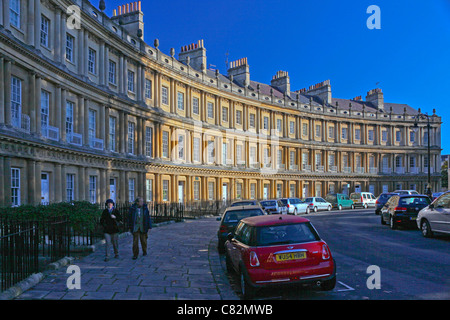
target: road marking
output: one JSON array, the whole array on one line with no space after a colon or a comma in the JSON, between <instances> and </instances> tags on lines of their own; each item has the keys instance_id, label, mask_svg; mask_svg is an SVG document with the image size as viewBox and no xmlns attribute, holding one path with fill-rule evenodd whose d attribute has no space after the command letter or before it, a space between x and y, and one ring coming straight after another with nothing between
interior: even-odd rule
<instances>
[{"instance_id":1,"label":"road marking","mask_svg":"<svg viewBox=\"0 0 450 320\"><path fill-rule=\"evenodd\" d=\"M355 289L351 287L340 281L337 282L346 288L347 289L343 289L337 290L337 292L352 291L356 290Z\"/></svg>"}]
</instances>

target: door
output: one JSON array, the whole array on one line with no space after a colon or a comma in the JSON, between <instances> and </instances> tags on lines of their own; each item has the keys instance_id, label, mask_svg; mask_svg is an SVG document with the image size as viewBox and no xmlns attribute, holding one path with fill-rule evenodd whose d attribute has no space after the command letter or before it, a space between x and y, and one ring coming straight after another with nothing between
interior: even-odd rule
<instances>
[{"instance_id":1,"label":"door","mask_svg":"<svg viewBox=\"0 0 450 320\"><path fill-rule=\"evenodd\" d=\"M41 203L45 205L49 204L49 174L47 173L42 173L41 176Z\"/></svg>"},{"instance_id":2,"label":"door","mask_svg":"<svg viewBox=\"0 0 450 320\"><path fill-rule=\"evenodd\" d=\"M180 181L178 185L178 201L179 203L183 203L184 201L184 182Z\"/></svg>"},{"instance_id":3,"label":"door","mask_svg":"<svg viewBox=\"0 0 450 320\"><path fill-rule=\"evenodd\" d=\"M360 185L356 185L355 188L355 193L360 193L361 191L361 186Z\"/></svg>"},{"instance_id":4,"label":"door","mask_svg":"<svg viewBox=\"0 0 450 320\"><path fill-rule=\"evenodd\" d=\"M109 198L113 200L115 204L116 202L116 180L117 179L114 178L110 179L110 194Z\"/></svg>"},{"instance_id":5,"label":"door","mask_svg":"<svg viewBox=\"0 0 450 320\"><path fill-rule=\"evenodd\" d=\"M428 209L425 217L429 220L431 227L433 231L437 231L450 233L450 193L447 193L439 198L434 204L434 209L432 210Z\"/></svg>"},{"instance_id":6,"label":"door","mask_svg":"<svg viewBox=\"0 0 450 320\"><path fill-rule=\"evenodd\" d=\"M226 202L228 199L228 186L225 182L222 187L222 198L223 202Z\"/></svg>"},{"instance_id":7,"label":"door","mask_svg":"<svg viewBox=\"0 0 450 320\"><path fill-rule=\"evenodd\" d=\"M263 199L266 200L268 199L269 195L269 185L267 184L264 185L263 195Z\"/></svg>"}]
</instances>

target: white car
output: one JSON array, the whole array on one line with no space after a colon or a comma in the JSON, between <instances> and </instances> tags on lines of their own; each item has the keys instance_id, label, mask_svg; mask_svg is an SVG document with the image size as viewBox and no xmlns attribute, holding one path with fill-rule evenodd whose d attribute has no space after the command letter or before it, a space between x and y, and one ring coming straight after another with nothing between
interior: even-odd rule
<instances>
[{"instance_id":1,"label":"white car","mask_svg":"<svg viewBox=\"0 0 450 320\"><path fill-rule=\"evenodd\" d=\"M424 237L432 237L436 233L446 234L449 235L450 233L450 192L448 192L443 194L439 197L431 204L427 207L421 210L418 215L416 220L418 228L421 230Z\"/></svg>"},{"instance_id":2,"label":"white car","mask_svg":"<svg viewBox=\"0 0 450 320\"><path fill-rule=\"evenodd\" d=\"M396 193L400 195L407 194L415 195L420 194L415 190L397 190L392 193Z\"/></svg>"},{"instance_id":3,"label":"white car","mask_svg":"<svg viewBox=\"0 0 450 320\"><path fill-rule=\"evenodd\" d=\"M320 197L307 197L304 202L308 204L308 206L306 210L306 213L310 213L312 211L316 212L320 210L326 210L331 211L332 207L332 204Z\"/></svg>"},{"instance_id":4,"label":"white car","mask_svg":"<svg viewBox=\"0 0 450 320\"><path fill-rule=\"evenodd\" d=\"M376 203L376 198L372 193L366 192L360 192L356 193L352 193L350 194L350 198L353 202L355 207L362 207L366 209L369 207L375 207Z\"/></svg>"},{"instance_id":5,"label":"white car","mask_svg":"<svg viewBox=\"0 0 450 320\"><path fill-rule=\"evenodd\" d=\"M308 204L297 198L283 198L279 200L288 207L288 214L292 214L296 215L302 213L307 213Z\"/></svg>"}]
</instances>

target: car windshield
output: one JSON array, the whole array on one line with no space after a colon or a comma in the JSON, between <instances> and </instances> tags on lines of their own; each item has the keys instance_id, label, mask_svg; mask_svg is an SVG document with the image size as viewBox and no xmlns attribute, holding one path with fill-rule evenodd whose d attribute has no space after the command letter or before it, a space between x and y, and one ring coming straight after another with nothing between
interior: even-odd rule
<instances>
[{"instance_id":1,"label":"car windshield","mask_svg":"<svg viewBox=\"0 0 450 320\"><path fill-rule=\"evenodd\" d=\"M280 201L283 205L287 205L287 199L281 199Z\"/></svg>"},{"instance_id":2,"label":"car windshield","mask_svg":"<svg viewBox=\"0 0 450 320\"><path fill-rule=\"evenodd\" d=\"M262 201L261 204L262 206L267 207L272 206L276 206L276 201Z\"/></svg>"},{"instance_id":3,"label":"car windshield","mask_svg":"<svg viewBox=\"0 0 450 320\"><path fill-rule=\"evenodd\" d=\"M242 202L237 202L232 204L231 207L242 206L248 205L252 205L256 204L252 201L240 201Z\"/></svg>"},{"instance_id":4,"label":"car windshield","mask_svg":"<svg viewBox=\"0 0 450 320\"><path fill-rule=\"evenodd\" d=\"M259 216L265 214L259 209L250 209L246 210L234 210L226 213L224 220L225 223L232 223L237 222L244 218L254 216Z\"/></svg>"},{"instance_id":5,"label":"car windshield","mask_svg":"<svg viewBox=\"0 0 450 320\"><path fill-rule=\"evenodd\" d=\"M382 201L386 201L394 195L395 194L381 194L379 197L379 201L382 200Z\"/></svg>"},{"instance_id":6,"label":"car windshield","mask_svg":"<svg viewBox=\"0 0 450 320\"><path fill-rule=\"evenodd\" d=\"M287 225L267 226L257 228L257 238L258 246L266 246L282 244L288 244L301 243L321 240L318 235L310 223L306 223L292 224Z\"/></svg>"},{"instance_id":7,"label":"car windshield","mask_svg":"<svg viewBox=\"0 0 450 320\"><path fill-rule=\"evenodd\" d=\"M353 199L357 200L361 199L361 194L355 193L354 193L350 195L350 199L354 200Z\"/></svg>"},{"instance_id":8,"label":"car windshield","mask_svg":"<svg viewBox=\"0 0 450 320\"><path fill-rule=\"evenodd\" d=\"M399 206L428 206L431 202L431 200L427 197L404 197L399 199Z\"/></svg>"}]
</instances>

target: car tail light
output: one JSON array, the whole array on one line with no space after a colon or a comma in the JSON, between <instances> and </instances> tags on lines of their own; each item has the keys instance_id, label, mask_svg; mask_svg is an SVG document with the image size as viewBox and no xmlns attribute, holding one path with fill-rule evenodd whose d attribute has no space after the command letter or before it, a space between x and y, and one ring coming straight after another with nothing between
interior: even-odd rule
<instances>
[{"instance_id":1,"label":"car tail light","mask_svg":"<svg viewBox=\"0 0 450 320\"><path fill-rule=\"evenodd\" d=\"M363 196L361 194L361 200L362 204L364 201L363 200Z\"/></svg>"},{"instance_id":2,"label":"car tail light","mask_svg":"<svg viewBox=\"0 0 450 320\"><path fill-rule=\"evenodd\" d=\"M313 206L313 203L310 203L309 206Z\"/></svg>"},{"instance_id":3,"label":"car tail light","mask_svg":"<svg viewBox=\"0 0 450 320\"><path fill-rule=\"evenodd\" d=\"M221 225L220 228L220 233L224 233L228 231L228 227L225 225Z\"/></svg>"},{"instance_id":4,"label":"car tail light","mask_svg":"<svg viewBox=\"0 0 450 320\"><path fill-rule=\"evenodd\" d=\"M396 207L395 206L394 211L403 211L401 212L407 211L407 208L401 207Z\"/></svg>"},{"instance_id":5,"label":"car tail light","mask_svg":"<svg viewBox=\"0 0 450 320\"><path fill-rule=\"evenodd\" d=\"M257 254L253 251L251 252L250 253L250 266L252 267L256 267L260 266L260 264Z\"/></svg>"},{"instance_id":6,"label":"car tail light","mask_svg":"<svg viewBox=\"0 0 450 320\"><path fill-rule=\"evenodd\" d=\"M322 251L322 258L323 260L327 260L330 259L330 252L328 246L325 244L323 244Z\"/></svg>"},{"instance_id":7,"label":"car tail light","mask_svg":"<svg viewBox=\"0 0 450 320\"><path fill-rule=\"evenodd\" d=\"M377 199L375 203L378 204L380 203Z\"/></svg>"},{"instance_id":8,"label":"car tail light","mask_svg":"<svg viewBox=\"0 0 450 320\"><path fill-rule=\"evenodd\" d=\"M289 206L291 205L287 204L287 208L291 207Z\"/></svg>"}]
</instances>

